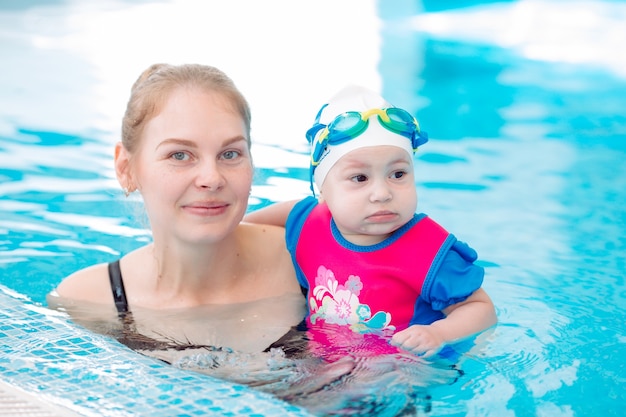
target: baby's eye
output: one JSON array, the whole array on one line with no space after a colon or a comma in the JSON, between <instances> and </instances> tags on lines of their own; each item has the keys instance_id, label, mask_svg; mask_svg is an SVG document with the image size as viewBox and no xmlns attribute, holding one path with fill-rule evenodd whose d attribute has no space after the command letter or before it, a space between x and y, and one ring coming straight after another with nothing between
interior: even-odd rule
<instances>
[{"instance_id":1,"label":"baby's eye","mask_svg":"<svg viewBox=\"0 0 626 417\"><path fill-rule=\"evenodd\" d=\"M362 174L357 174L359 175L352 176L351 179L352 181L357 182L363 182L367 181L368 177L367 176Z\"/></svg>"},{"instance_id":2,"label":"baby's eye","mask_svg":"<svg viewBox=\"0 0 626 417\"><path fill-rule=\"evenodd\" d=\"M184 161L188 159L189 157L190 156L186 153L181 151L177 152L175 152L170 155L171 158L176 160L179 161Z\"/></svg>"},{"instance_id":3,"label":"baby's eye","mask_svg":"<svg viewBox=\"0 0 626 417\"><path fill-rule=\"evenodd\" d=\"M392 177L395 179L399 179L405 176L406 175L406 171L394 171L396 172L392 173Z\"/></svg>"}]
</instances>

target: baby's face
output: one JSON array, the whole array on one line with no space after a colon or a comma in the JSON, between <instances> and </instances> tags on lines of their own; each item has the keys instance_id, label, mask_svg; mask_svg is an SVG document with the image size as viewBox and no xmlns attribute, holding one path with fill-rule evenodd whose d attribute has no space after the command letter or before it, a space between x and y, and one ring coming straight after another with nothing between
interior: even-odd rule
<instances>
[{"instance_id":1,"label":"baby's face","mask_svg":"<svg viewBox=\"0 0 626 417\"><path fill-rule=\"evenodd\" d=\"M417 208L417 196L414 177L413 158L406 150L395 146L382 145L361 148L348 152L330 169L320 191L322 200L326 202L341 233L350 242L360 245L371 245L380 242L412 218Z\"/></svg>"}]
</instances>

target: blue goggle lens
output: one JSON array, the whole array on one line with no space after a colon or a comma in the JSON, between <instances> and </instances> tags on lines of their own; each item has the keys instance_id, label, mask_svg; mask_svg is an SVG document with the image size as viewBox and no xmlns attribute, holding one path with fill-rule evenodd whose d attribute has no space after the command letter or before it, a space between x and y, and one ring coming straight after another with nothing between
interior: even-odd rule
<instances>
[{"instance_id":1,"label":"blue goggle lens","mask_svg":"<svg viewBox=\"0 0 626 417\"><path fill-rule=\"evenodd\" d=\"M376 115L382 126L395 133L407 137L411 142L414 150L428 140L426 132L421 132L416 119L409 113L402 109L393 107L382 109L373 109L363 112L346 112L339 115L327 126L323 124L317 123L307 131L306 135L313 148L311 154L311 163L313 167L319 164L319 160L328 144L336 145L356 137L363 133L367 127L371 116ZM321 129L327 129L316 138ZM318 120L325 105L318 114Z\"/></svg>"}]
</instances>

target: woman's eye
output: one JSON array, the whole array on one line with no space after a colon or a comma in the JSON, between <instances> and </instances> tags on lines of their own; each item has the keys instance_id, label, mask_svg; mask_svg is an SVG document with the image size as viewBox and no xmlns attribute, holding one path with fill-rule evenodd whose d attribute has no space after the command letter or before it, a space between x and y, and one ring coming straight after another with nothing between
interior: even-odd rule
<instances>
[{"instance_id":1,"label":"woman's eye","mask_svg":"<svg viewBox=\"0 0 626 417\"><path fill-rule=\"evenodd\" d=\"M179 161L183 161L188 159L190 157L184 152L175 152L170 155L171 158L176 160Z\"/></svg>"},{"instance_id":2,"label":"woman's eye","mask_svg":"<svg viewBox=\"0 0 626 417\"><path fill-rule=\"evenodd\" d=\"M228 150L230 151L226 151L222 154L222 158L228 160L236 159L237 157L241 155L241 152L234 150Z\"/></svg>"}]
</instances>

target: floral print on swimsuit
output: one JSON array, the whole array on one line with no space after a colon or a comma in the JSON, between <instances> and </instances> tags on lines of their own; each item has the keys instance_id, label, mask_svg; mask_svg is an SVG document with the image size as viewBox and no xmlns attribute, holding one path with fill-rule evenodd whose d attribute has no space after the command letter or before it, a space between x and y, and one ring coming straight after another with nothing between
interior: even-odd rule
<instances>
[{"instance_id":1,"label":"floral print on swimsuit","mask_svg":"<svg viewBox=\"0 0 626 417\"><path fill-rule=\"evenodd\" d=\"M385 333L394 331L396 326L390 325L391 313L379 311L372 315L371 309L368 305L360 303L359 298L363 285L359 276L350 275L343 285L339 284L332 271L321 264L317 271L313 296L309 298L310 318L312 325L320 318L327 323L348 326L354 331L360 333Z\"/></svg>"}]
</instances>

